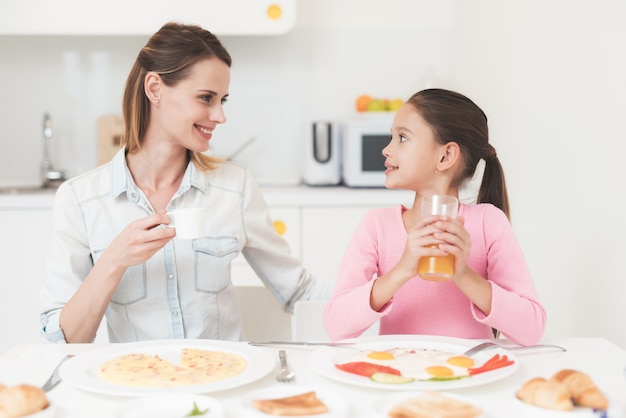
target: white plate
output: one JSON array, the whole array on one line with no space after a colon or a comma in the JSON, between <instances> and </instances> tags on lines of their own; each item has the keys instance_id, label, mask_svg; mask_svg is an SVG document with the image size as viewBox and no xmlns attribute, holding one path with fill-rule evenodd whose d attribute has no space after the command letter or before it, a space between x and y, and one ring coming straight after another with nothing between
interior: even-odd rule
<instances>
[{"instance_id":1,"label":"white plate","mask_svg":"<svg viewBox=\"0 0 626 418\"><path fill-rule=\"evenodd\" d=\"M222 404L216 399L208 396L182 393L177 394L155 395L138 398L124 403L119 407L117 417L122 418L182 418L188 415L194 409L194 402L200 411L209 409L205 414L201 415L204 418L223 418L225 413Z\"/></svg>"},{"instance_id":2,"label":"white plate","mask_svg":"<svg viewBox=\"0 0 626 418\"><path fill-rule=\"evenodd\" d=\"M108 395L136 396L182 392L191 393L208 393L238 387L260 379L265 376L276 367L276 360L267 352L259 348L240 342L213 340L193 340L157 340L134 343L118 343L75 356L64 363L59 372L64 382L83 390ZM237 354L246 359L248 367L241 373L229 378L209 383L165 388L151 388L124 386L101 380L99 376L99 369L105 362L118 356L134 353L142 353L155 355L177 364L180 360L180 353L183 348L192 348L215 351L225 351Z\"/></svg>"},{"instance_id":3,"label":"white plate","mask_svg":"<svg viewBox=\"0 0 626 418\"><path fill-rule=\"evenodd\" d=\"M329 409L327 413L303 416L314 418L344 418L348 417L348 406L344 398L333 392L313 387L296 385L277 385L268 388L257 390L246 395L242 402L242 416L251 417L268 418L270 415L258 410L252 406L252 401L256 399L270 399L281 398L306 393L311 391L315 391L317 396Z\"/></svg>"},{"instance_id":4,"label":"white plate","mask_svg":"<svg viewBox=\"0 0 626 418\"><path fill-rule=\"evenodd\" d=\"M310 366L321 375L340 382L377 389L398 390L435 390L440 391L452 389L479 386L506 378L517 370L519 363L518 359L511 353L499 348L486 350L473 356L477 364L481 364L496 354L505 354L514 361L513 365L461 379L446 381L415 381L410 383L396 384L388 384L375 382L366 377L342 371L336 368L334 364L341 363L352 353L359 350L384 350L396 347L400 348L429 349L460 354L479 343L477 341L448 337L412 335L386 335L354 340L356 344L345 347L322 347L314 351L309 359Z\"/></svg>"},{"instance_id":5,"label":"white plate","mask_svg":"<svg viewBox=\"0 0 626 418\"><path fill-rule=\"evenodd\" d=\"M393 406L408 399L419 396L425 392L403 392L384 396L376 400L373 404L374 411L381 417L388 417L388 413ZM452 398L477 406L483 410L483 414L478 417L481 418L490 418L498 416L496 415L492 415L487 412L484 406L480 404L468 397L446 392L440 392L440 394L450 398Z\"/></svg>"}]
</instances>

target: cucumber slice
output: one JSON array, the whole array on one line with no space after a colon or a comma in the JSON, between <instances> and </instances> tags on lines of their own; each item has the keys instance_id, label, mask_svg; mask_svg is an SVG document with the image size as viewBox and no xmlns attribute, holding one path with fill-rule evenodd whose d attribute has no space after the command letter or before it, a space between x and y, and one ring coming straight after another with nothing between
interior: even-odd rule
<instances>
[{"instance_id":1,"label":"cucumber slice","mask_svg":"<svg viewBox=\"0 0 626 418\"><path fill-rule=\"evenodd\" d=\"M411 377L405 377L393 374L382 372L375 372L369 377L372 381L380 383L393 384L400 384L414 382L415 379Z\"/></svg>"}]
</instances>

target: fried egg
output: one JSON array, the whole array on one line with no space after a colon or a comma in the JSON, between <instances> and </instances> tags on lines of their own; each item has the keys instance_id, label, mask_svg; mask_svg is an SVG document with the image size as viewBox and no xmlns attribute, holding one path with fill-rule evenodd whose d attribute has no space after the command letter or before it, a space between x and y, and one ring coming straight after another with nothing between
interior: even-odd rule
<instances>
[{"instance_id":1,"label":"fried egg","mask_svg":"<svg viewBox=\"0 0 626 418\"><path fill-rule=\"evenodd\" d=\"M404 377L410 377L420 380L426 380L435 378L442 379L451 379L469 376L468 368L474 366L474 361L469 357L441 351L429 349L393 348L386 350L362 350L343 357L340 363L355 362L361 361L388 366L393 368L399 370Z\"/></svg>"}]
</instances>

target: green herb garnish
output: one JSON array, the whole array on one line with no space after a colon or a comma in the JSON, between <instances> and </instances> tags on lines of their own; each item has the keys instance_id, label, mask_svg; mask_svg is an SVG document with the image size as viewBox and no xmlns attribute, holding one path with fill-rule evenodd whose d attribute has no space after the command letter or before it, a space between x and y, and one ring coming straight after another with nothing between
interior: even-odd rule
<instances>
[{"instance_id":1,"label":"green herb garnish","mask_svg":"<svg viewBox=\"0 0 626 418\"><path fill-rule=\"evenodd\" d=\"M200 410L197 405L195 401L193 403L193 409L184 417L200 416L206 414L209 410L209 408L208 408L204 410Z\"/></svg>"}]
</instances>

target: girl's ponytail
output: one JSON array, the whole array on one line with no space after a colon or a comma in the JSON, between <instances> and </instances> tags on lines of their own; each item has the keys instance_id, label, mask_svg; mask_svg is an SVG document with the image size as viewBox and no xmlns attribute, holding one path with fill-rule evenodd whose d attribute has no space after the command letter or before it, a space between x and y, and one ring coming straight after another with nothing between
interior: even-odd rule
<instances>
[{"instance_id":1,"label":"girl's ponytail","mask_svg":"<svg viewBox=\"0 0 626 418\"><path fill-rule=\"evenodd\" d=\"M477 203L490 203L502 210L510 219L510 212L508 195L503 168L498 158L494 148L490 146L489 154L484 157L485 165L482 179L478 194Z\"/></svg>"}]
</instances>

